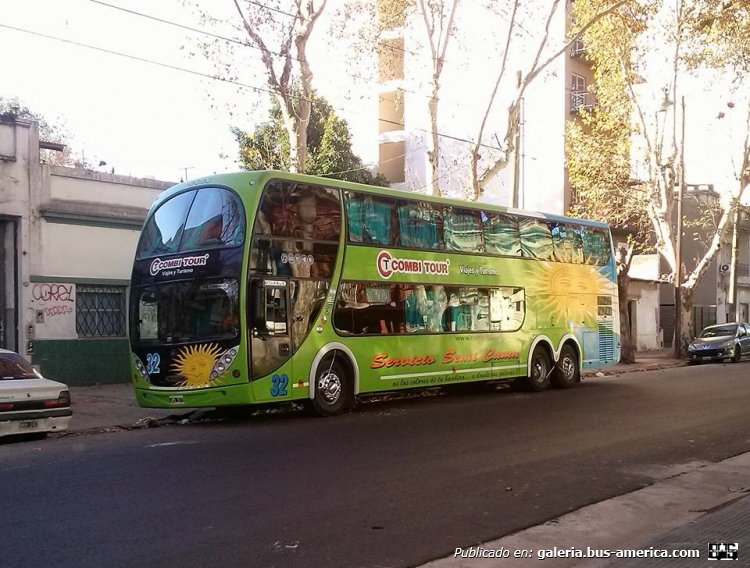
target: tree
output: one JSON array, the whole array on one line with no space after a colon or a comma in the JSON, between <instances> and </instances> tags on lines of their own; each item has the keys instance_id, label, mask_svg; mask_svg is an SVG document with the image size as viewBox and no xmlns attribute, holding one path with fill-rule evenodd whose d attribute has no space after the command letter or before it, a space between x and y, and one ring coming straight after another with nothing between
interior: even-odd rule
<instances>
[{"instance_id":1,"label":"tree","mask_svg":"<svg viewBox=\"0 0 750 568\"><path fill-rule=\"evenodd\" d=\"M63 166L72 165L73 161L70 145L71 136L62 125L48 122L42 115L31 110L15 97L0 97L0 118L16 117L37 122L40 140L64 145L64 149L60 152L52 150L40 150L40 157L46 164Z\"/></svg>"},{"instance_id":2,"label":"tree","mask_svg":"<svg viewBox=\"0 0 750 568\"><path fill-rule=\"evenodd\" d=\"M351 146L351 135L346 122L337 116L328 102L313 91L310 97L312 102L306 142L308 153L306 172L313 175L329 176L338 179L383 186L389 186L388 180L380 174L373 175L358 156L353 153ZM270 120L257 126L253 134L247 133L238 128L232 130L239 144L240 161L247 170L270 169L289 170L289 136L284 124L283 114L278 102L273 100L269 114Z\"/></svg>"},{"instance_id":3,"label":"tree","mask_svg":"<svg viewBox=\"0 0 750 568\"><path fill-rule=\"evenodd\" d=\"M636 140L635 154L642 166L636 170L637 184L629 190L616 180L624 180L620 174L612 177L608 173L619 169L613 160L603 166L605 175L594 166L586 169L573 159L571 163L576 176L576 190L586 203L588 216L598 213L614 216L609 221L617 221L616 208L622 207L628 218L648 219L655 248L668 266L670 281L675 282L679 306L680 336L675 338L674 345L682 348L692 336L692 300L694 291L722 244L740 193L737 187L726 192L727 198L720 203L705 207L705 218L716 217L712 223L704 227L706 234L704 250L690 272L677 259L678 234L674 229L676 197L685 186L684 133L684 106L677 103L682 84L687 76L688 66L715 68L718 62L700 47L706 38L701 38L698 14L703 3L678 0L676 6L665 6L655 0L642 4L642 10L624 14L633 20L625 27L626 33L616 33L603 22L600 27L592 27L584 37L589 55L598 67L596 93L598 107L577 131L575 127L569 128L569 138L590 151L597 146L608 155L622 142L611 119L629 104L633 110L633 124L625 130L632 141ZM595 9L595 3L576 3L576 10ZM653 56L654 46L667 44L660 58ZM668 88L654 82L669 80ZM618 65L622 74L620 80L616 78ZM661 65L657 72L652 67L656 64ZM615 153L625 157L624 150ZM611 204L618 204L613 212Z\"/></svg>"},{"instance_id":4,"label":"tree","mask_svg":"<svg viewBox=\"0 0 750 568\"><path fill-rule=\"evenodd\" d=\"M445 60L445 56L450 39L454 34L454 28L453 23L459 0L418 0L419 7L425 27L431 58L431 78L430 83L431 91L428 106L430 125L430 135L427 154L430 167L430 178L427 183L432 195L441 196L441 190L439 184L439 168L440 146L438 126L438 120L440 81Z\"/></svg>"},{"instance_id":5,"label":"tree","mask_svg":"<svg viewBox=\"0 0 750 568\"><path fill-rule=\"evenodd\" d=\"M284 127L288 135L288 171L304 173L306 171L307 153L307 130L312 101L312 69L307 53L307 46L319 18L325 9L327 0L268 0L262 3L251 0L232 0L239 26L233 25L235 31L243 37L230 42L223 36L216 36L216 42L202 45L204 55L216 63L218 76L236 79L238 71L237 49L255 53L260 52L262 67L268 87L278 106ZM227 23L198 8L203 20L219 26Z\"/></svg>"},{"instance_id":6,"label":"tree","mask_svg":"<svg viewBox=\"0 0 750 568\"><path fill-rule=\"evenodd\" d=\"M621 362L635 363L635 348L631 335L631 324L627 301L630 266L634 252L641 252L648 248L652 233L646 210L646 194L639 185L634 185L630 174L631 138L635 133L631 119L633 108L627 86L637 79L629 54L644 26L645 11L634 9L612 13L598 20L582 37L594 74L594 83L590 88L597 102L590 111L581 108L578 120L570 121L566 125L566 161L572 189L571 215L603 221L619 227L624 227L630 232L629 245L626 250L619 249L617 257L621 350ZM602 8L595 2L575 4L573 15L576 19L588 19Z\"/></svg>"}]
</instances>

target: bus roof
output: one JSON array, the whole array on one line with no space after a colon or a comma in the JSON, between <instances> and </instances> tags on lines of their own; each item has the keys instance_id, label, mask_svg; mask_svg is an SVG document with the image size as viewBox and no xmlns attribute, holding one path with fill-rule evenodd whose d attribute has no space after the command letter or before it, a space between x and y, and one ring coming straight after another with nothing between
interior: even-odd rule
<instances>
[{"instance_id":1,"label":"bus roof","mask_svg":"<svg viewBox=\"0 0 750 568\"><path fill-rule=\"evenodd\" d=\"M384 196L414 200L465 208L473 208L562 222L571 222L583 225L609 229L609 225L603 222L536 211L523 210L481 202L472 202L446 197L436 197L404 190L368 185L331 178L273 170L261 170L259 171L243 171L210 175L193 179L174 185L160 194L151 206L151 210L176 193L193 188L216 184L240 189L250 182L260 188L269 180L280 179L352 190Z\"/></svg>"}]
</instances>

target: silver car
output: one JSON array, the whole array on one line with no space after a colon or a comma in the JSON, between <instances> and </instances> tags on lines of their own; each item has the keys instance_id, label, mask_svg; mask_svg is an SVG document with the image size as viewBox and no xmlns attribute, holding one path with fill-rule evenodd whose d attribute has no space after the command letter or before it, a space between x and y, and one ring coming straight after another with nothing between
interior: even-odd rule
<instances>
[{"instance_id":1,"label":"silver car","mask_svg":"<svg viewBox=\"0 0 750 568\"><path fill-rule=\"evenodd\" d=\"M738 362L744 357L750 356L750 325L742 323L727 323L709 326L703 329L699 335L688 345L688 355L690 364L715 361L727 361Z\"/></svg>"},{"instance_id":2,"label":"silver car","mask_svg":"<svg viewBox=\"0 0 750 568\"><path fill-rule=\"evenodd\" d=\"M68 428L72 413L70 396L68 388L65 384L46 379L21 356L13 351L0 349L0 437L15 435L26 435L43 436L50 432L63 432Z\"/></svg>"}]
</instances>

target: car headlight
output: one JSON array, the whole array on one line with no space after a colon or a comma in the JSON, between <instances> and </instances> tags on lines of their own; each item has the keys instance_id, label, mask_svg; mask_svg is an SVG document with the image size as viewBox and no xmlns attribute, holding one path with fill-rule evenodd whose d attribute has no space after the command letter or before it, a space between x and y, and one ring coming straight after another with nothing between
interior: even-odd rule
<instances>
[{"instance_id":1,"label":"car headlight","mask_svg":"<svg viewBox=\"0 0 750 568\"><path fill-rule=\"evenodd\" d=\"M692 351L696 350L696 346L692 343L691 342L688 346L688 351Z\"/></svg>"}]
</instances>

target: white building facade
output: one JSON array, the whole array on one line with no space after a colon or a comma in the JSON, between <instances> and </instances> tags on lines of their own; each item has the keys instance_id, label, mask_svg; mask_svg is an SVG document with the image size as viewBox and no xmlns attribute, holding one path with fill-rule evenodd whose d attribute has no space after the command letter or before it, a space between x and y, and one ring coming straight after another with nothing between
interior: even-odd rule
<instances>
[{"instance_id":1,"label":"white building facade","mask_svg":"<svg viewBox=\"0 0 750 568\"><path fill-rule=\"evenodd\" d=\"M55 147L40 141L36 123L6 115L0 123L0 347L17 351L39 366L45 375L74 385L129 381L127 334L127 297L133 258L140 230L148 208L157 195L172 184L148 179L138 179L76 168L50 166L40 161L40 149Z\"/></svg>"}]
</instances>

